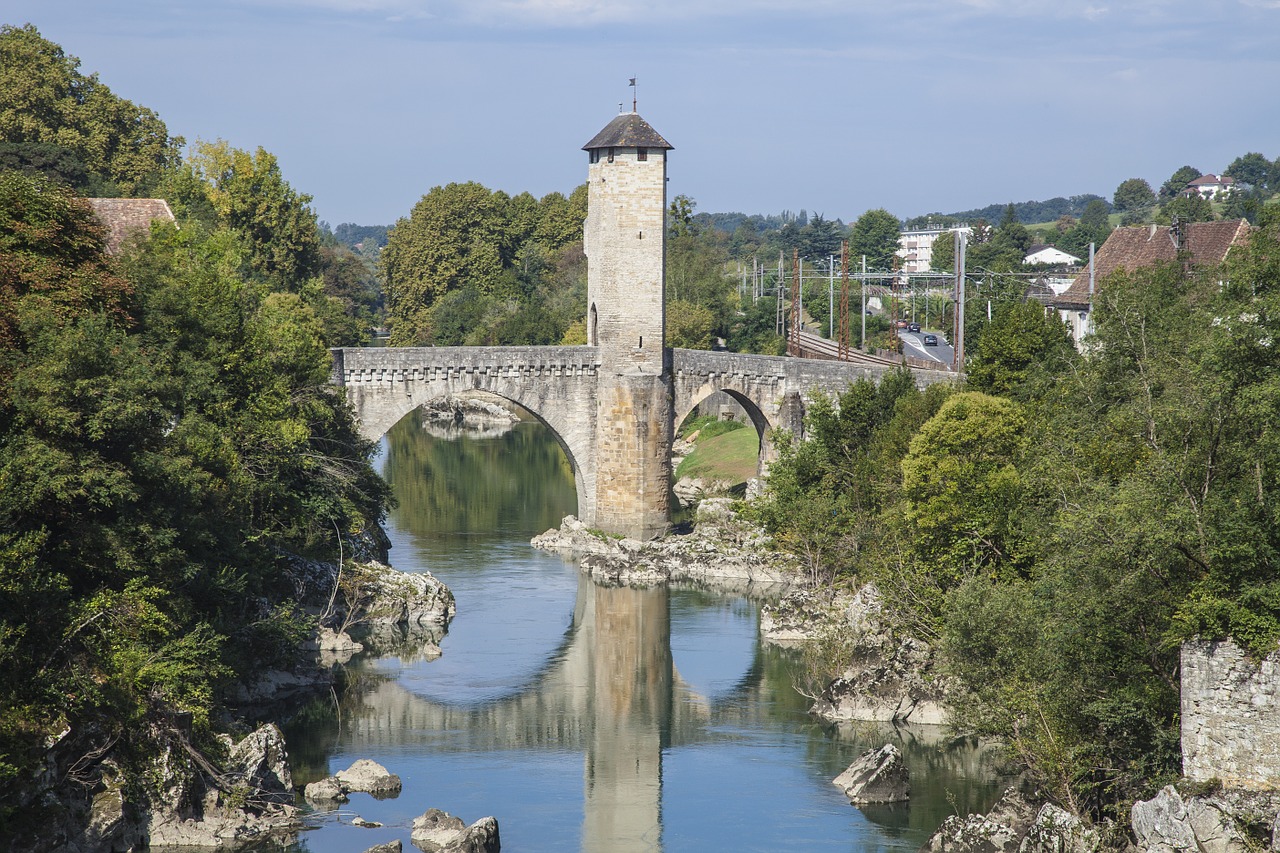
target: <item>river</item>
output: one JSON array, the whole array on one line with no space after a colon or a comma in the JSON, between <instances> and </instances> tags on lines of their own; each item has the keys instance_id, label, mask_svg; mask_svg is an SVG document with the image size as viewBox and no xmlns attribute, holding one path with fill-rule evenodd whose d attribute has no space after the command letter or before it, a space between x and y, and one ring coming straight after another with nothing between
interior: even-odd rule
<instances>
[{"instance_id":1,"label":"river","mask_svg":"<svg viewBox=\"0 0 1280 853\"><path fill-rule=\"evenodd\" d=\"M393 565L404 571L429 570L454 590L458 609L435 661L411 652L351 662L342 697L313 703L286 726L296 783L309 782L369 757L403 778L404 791L383 801L360 793L334 811L311 813L295 853L354 853L399 838L408 852L411 820L433 806L471 822L489 814L499 819L503 851L865 851L916 850L948 814L985 810L999 793L991 756L967 741L951 742L939 728L824 723L806 714L809 702L794 690L796 654L758 642L759 605L745 597L685 588L634 589L598 587L562 558L533 550L528 540L575 510L575 493L569 464L548 430L530 420L501 435L451 437L430 434L411 414L387 435L379 463L399 502L388 521ZM904 750L914 791L909 804L855 809L830 781L861 753L890 741ZM353 826L356 815L382 827Z\"/></svg>"}]
</instances>

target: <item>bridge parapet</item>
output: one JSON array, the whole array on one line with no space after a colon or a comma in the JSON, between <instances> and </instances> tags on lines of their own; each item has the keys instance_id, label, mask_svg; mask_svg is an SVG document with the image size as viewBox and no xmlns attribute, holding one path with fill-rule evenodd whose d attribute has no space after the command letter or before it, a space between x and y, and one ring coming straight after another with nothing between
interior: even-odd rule
<instances>
[{"instance_id":1,"label":"bridge parapet","mask_svg":"<svg viewBox=\"0 0 1280 853\"><path fill-rule=\"evenodd\" d=\"M482 373L510 379L548 377L594 376L599 368L598 348L582 346L526 346L520 347L421 347L333 348L333 384L345 386L365 383L427 381L443 377Z\"/></svg>"}]
</instances>

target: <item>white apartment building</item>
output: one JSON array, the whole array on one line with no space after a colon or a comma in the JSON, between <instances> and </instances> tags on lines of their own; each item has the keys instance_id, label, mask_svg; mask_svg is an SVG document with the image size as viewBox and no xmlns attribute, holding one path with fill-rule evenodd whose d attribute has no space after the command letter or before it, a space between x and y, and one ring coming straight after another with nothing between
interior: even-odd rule
<instances>
[{"instance_id":1,"label":"white apartment building","mask_svg":"<svg viewBox=\"0 0 1280 853\"><path fill-rule=\"evenodd\" d=\"M903 259L902 272L909 274L928 272L931 268L933 242L941 235L957 231L968 237L972 232L972 227L965 223L949 226L938 225L930 223L923 227L900 231L898 255Z\"/></svg>"}]
</instances>

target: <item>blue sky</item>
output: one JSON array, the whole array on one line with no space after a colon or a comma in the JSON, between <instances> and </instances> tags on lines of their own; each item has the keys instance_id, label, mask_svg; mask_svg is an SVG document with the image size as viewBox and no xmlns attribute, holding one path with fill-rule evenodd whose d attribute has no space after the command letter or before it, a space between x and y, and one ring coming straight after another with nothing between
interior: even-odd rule
<instances>
[{"instance_id":1,"label":"blue sky","mask_svg":"<svg viewBox=\"0 0 1280 853\"><path fill-rule=\"evenodd\" d=\"M1249 150L1280 158L1280 0L566 0L2 0L0 23L32 23L121 96L156 110L173 134L272 151L294 188L312 195L318 216L332 223L391 224L436 184L472 180L512 193L569 192L586 178L586 155L578 149L632 99L627 78L638 77L639 112L674 145L669 192L693 197L699 210L762 213L801 210L851 221L868 209L883 207L900 217L1081 193L1109 196L1124 178L1144 177L1156 188L1182 164L1217 173Z\"/></svg>"}]
</instances>

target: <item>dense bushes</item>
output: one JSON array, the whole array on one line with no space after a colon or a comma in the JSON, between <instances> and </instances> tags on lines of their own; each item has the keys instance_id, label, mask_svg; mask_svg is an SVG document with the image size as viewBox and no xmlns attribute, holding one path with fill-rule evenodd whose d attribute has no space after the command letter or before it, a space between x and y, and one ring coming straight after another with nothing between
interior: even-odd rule
<instances>
[{"instance_id":1,"label":"dense bushes","mask_svg":"<svg viewBox=\"0 0 1280 853\"><path fill-rule=\"evenodd\" d=\"M1178 772L1178 646L1189 636L1232 637L1259 656L1280 644L1277 503L1280 499L1280 353L1280 228L1273 222L1217 271L1167 265L1114 276L1099 287L1095 333L1081 358L1064 349L1062 330L1030 306L1009 306L978 337L969 391L915 390L893 376L876 388L864 383L812 408L807 426L811 439L798 445L783 440L759 514L783 544L821 558L826 576L879 582L902 626L937 642L946 668L965 688L954 698L957 722L973 730L1002 737L1048 795L1076 811L1097 818L1116 814Z\"/></svg>"},{"instance_id":2,"label":"dense bushes","mask_svg":"<svg viewBox=\"0 0 1280 853\"><path fill-rule=\"evenodd\" d=\"M241 274L244 245L231 230L160 228L116 264L104 257L100 228L84 203L45 179L0 172L0 466L0 819L51 742L92 755L113 744L124 755L147 753L157 727L143 723L182 713L193 719L195 739L207 737L229 680L287 656L305 625L288 605L279 562L288 553L331 554L336 538L381 521L387 489L368 464L372 446L360 439L346 403L327 387L328 361L322 322L304 299Z\"/></svg>"}]
</instances>

